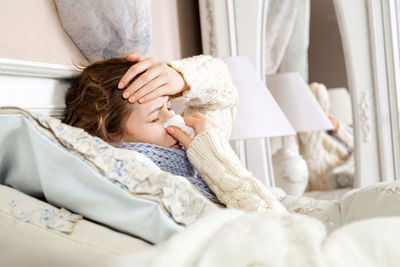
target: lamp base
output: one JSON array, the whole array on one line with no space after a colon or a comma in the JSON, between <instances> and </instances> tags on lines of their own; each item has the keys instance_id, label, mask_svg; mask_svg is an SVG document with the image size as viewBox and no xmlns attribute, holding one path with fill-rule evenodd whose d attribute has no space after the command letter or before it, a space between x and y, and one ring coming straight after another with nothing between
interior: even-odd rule
<instances>
[{"instance_id":1,"label":"lamp base","mask_svg":"<svg viewBox=\"0 0 400 267\"><path fill-rule=\"evenodd\" d=\"M304 192L307 186L308 182L308 176L309 176L307 164L303 158L299 154L292 150L288 149L279 149L272 157L273 166L274 174L276 185L284 190L288 195L297 196L301 196Z\"/></svg>"}]
</instances>

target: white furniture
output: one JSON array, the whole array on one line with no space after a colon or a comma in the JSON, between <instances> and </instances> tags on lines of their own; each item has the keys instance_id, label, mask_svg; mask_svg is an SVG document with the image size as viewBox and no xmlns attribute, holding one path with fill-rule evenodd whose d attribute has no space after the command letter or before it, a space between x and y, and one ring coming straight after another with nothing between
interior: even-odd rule
<instances>
[{"instance_id":1,"label":"white furniture","mask_svg":"<svg viewBox=\"0 0 400 267\"><path fill-rule=\"evenodd\" d=\"M70 79L78 74L77 68L70 66L35 62L0 58L0 106L18 106L33 111L43 112L51 115L58 116L62 115L65 105L65 95Z\"/></svg>"},{"instance_id":2,"label":"white furniture","mask_svg":"<svg viewBox=\"0 0 400 267\"><path fill-rule=\"evenodd\" d=\"M334 0L335 9L337 14L343 45L348 80L352 103L353 122L355 141L355 159L356 177L355 186L359 187L381 181L400 179L400 151L399 112L400 72L399 41L398 35L400 10L398 1L394 0L381 1L367 0Z\"/></svg>"}]
</instances>

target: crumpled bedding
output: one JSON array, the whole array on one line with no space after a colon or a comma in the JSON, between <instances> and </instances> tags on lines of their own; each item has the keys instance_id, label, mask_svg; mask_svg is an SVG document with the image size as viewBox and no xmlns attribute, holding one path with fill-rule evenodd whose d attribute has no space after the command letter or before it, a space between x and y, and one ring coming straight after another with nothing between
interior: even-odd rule
<instances>
[{"instance_id":1,"label":"crumpled bedding","mask_svg":"<svg viewBox=\"0 0 400 267\"><path fill-rule=\"evenodd\" d=\"M204 212L217 208L184 178L160 170L150 159L135 151L116 148L97 138L92 137L81 129L62 124L59 120L42 114L33 114L17 108L0 107L0 161L0 184L4 183L20 191L33 196L46 199L50 203L62 207L125 233L138 236L152 243L162 242L178 231L182 230L184 225L192 223Z\"/></svg>"},{"instance_id":2,"label":"crumpled bedding","mask_svg":"<svg viewBox=\"0 0 400 267\"><path fill-rule=\"evenodd\" d=\"M400 182L386 182L349 192L339 201L322 201L303 197L297 198L286 197L282 202L292 214L280 214L273 212L246 213L238 210L219 210L204 217L183 231L175 235L166 242L145 252L136 254L125 258L120 262L121 266L130 266L134 262L136 266L291 266L400 266L400 205Z\"/></svg>"},{"instance_id":3,"label":"crumpled bedding","mask_svg":"<svg viewBox=\"0 0 400 267\"><path fill-rule=\"evenodd\" d=\"M400 189L400 181L381 183L346 193L339 201L324 201L303 197L281 196L280 201L291 214L279 214L274 212L252 213L229 209L217 209L207 212L195 222L163 243L140 251L134 251L113 266L261 266L400 266ZM55 121L50 120L48 126L54 131L61 131ZM42 117L36 123L45 123ZM62 138L66 142L66 135Z\"/></svg>"}]
</instances>

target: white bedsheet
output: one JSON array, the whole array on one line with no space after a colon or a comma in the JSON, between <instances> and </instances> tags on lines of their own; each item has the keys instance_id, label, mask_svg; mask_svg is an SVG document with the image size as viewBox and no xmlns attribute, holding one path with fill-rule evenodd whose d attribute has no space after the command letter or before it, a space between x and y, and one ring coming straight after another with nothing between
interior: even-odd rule
<instances>
[{"instance_id":1,"label":"white bedsheet","mask_svg":"<svg viewBox=\"0 0 400 267\"><path fill-rule=\"evenodd\" d=\"M312 200L305 198L285 200L287 207L294 212L301 212L309 215L292 214L284 215L272 212L258 213L246 213L235 210L221 210L204 217L184 231L174 236L167 242L142 253L138 253L122 260L121 266L150 266L303 266L400 266L400 182L384 183L350 192L339 201L328 201Z\"/></svg>"}]
</instances>

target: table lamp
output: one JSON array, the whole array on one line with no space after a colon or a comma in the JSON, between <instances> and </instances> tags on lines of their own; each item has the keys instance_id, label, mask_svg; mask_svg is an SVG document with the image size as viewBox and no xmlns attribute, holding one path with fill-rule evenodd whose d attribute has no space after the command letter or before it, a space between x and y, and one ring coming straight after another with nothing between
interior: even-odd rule
<instances>
[{"instance_id":1,"label":"table lamp","mask_svg":"<svg viewBox=\"0 0 400 267\"><path fill-rule=\"evenodd\" d=\"M238 91L238 106L236 120L233 126L230 138L232 140L239 140L257 138L271 137L291 135L296 135L295 131L266 86L259 76L247 57L238 56L236 57L229 57L223 59L231 73L232 79Z\"/></svg>"},{"instance_id":2,"label":"table lamp","mask_svg":"<svg viewBox=\"0 0 400 267\"><path fill-rule=\"evenodd\" d=\"M268 88L293 127L297 133L306 132L331 130L333 127L328 118L311 92L302 77L297 73L279 73L277 74L267 75L266 80ZM308 182L308 169L307 164L298 152L298 147L292 148L287 146L284 137L283 142L283 147L276 152L272 157L275 181L277 186L282 188L287 194L292 195L299 196L303 194Z\"/></svg>"},{"instance_id":3,"label":"table lamp","mask_svg":"<svg viewBox=\"0 0 400 267\"><path fill-rule=\"evenodd\" d=\"M234 57L228 57L223 59L227 65L232 77L233 82L238 90L238 106L236 120L233 125L230 140L236 140L236 151L242 162L248 167L246 163L246 155L243 140L280 136L295 135L296 133L286 117L266 87L266 86L247 57L236 56ZM267 148L261 157L264 162L271 162L271 157ZM265 177L257 177L262 180ZM271 173L267 171L263 173Z\"/></svg>"}]
</instances>

